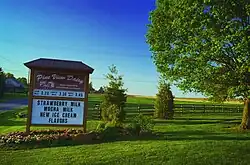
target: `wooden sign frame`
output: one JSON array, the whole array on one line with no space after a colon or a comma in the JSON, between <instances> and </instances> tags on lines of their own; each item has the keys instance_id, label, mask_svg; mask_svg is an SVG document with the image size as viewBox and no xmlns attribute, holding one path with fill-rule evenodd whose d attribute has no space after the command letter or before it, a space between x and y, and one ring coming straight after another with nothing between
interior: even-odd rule
<instances>
[{"instance_id":1,"label":"wooden sign frame","mask_svg":"<svg viewBox=\"0 0 250 165\"><path fill-rule=\"evenodd\" d=\"M50 127L83 127L83 131L86 132L87 119L88 103L89 83L89 74L92 72L81 70L77 71L77 70L64 69L60 69L54 68L52 69L44 67L45 68L34 68L30 67L29 77L30 77L29 89L28 102L28 113L26 127L26 133L29 134L30 132L30 127L33 126L40 126L45 127L49 126ZM79 125L77 124L32 124L32 114L33 108L32 110L33 104L33 100L35 99L56 100L75 101L79 101L83 102L84 105L83 110L83 123ZM35 96L34 97L33 92L35 88L35 72L37 71L47 73L51 73L51 72L55 73L59 73L68 74L79 76L84 76L84 89L78 92L84 92L84 98L61 97L49 96ZM62 60L58 60L59 63ZM71 62L73 61L68 61Z\"/></svg>"}]
</instances>

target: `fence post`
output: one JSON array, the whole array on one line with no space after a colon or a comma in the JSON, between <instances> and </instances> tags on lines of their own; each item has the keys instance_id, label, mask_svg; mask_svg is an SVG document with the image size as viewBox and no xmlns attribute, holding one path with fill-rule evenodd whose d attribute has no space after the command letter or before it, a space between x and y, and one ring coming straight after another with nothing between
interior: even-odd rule
<instances>
[{"instance_id":1,"label":"fence post","mask_svg":"<svg viewBox=\"0 0 250 165\"><path fill-rule=\"evenodd\" d=\"M99 114L99 120L101 120L101 110L99 105L97 103L94 108L94 110L98 112Z\"/></svg>"},{"instance_id":2,"label":"fence post","mask_svg":"<svg viewBox=\"0 0 250 165\"><path fill-rule=\"evenodd\" d=\"M139 115L140 113L140 108L141 110L140 105L139 103L137 108Z\"/></svg>"},{"instance_id":3,"label":"fence post","mask_svg":"<svg viewBox=\"0 0 250 165\"><path fill-rule=\"evenodd\" d=\"M102 119L102 111L100 107L100 105L98 105L97 109L98 107L99 116L101 117L99 117L101 121Z\"/></svg>"},{"instance_id":4,"label":"fence post","mask_svg":"<svg viewBox=\"0 0 250 165\"><path fill-rule=\"evenodd\" d=\"M205 104L203 104L203 112L205 115L206 109Z\"/></svg>"}]
</instances>

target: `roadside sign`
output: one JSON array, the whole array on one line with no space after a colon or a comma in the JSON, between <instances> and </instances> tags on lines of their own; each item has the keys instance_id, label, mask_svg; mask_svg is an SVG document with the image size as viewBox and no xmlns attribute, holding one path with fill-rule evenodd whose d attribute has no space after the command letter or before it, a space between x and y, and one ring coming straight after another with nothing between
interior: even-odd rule
<instances>
[{"instance_id":1,"label":"roadside sign","mask_svg":"<svg viewBox=\"0 0 250 165\"><path fill-rule=\"evenodd\" d=\"M38 59L27 63L23 64L30 69L30 84L29 93L28 116L26 128L26 132L29 133L30 131L30 126L48 126L79 127L83 127L85 133L86 129L87 114L88 106L87 107L88 99L89 75L95 70L83 63L78 61L70 61L54 59Z\"/></svg>"}]
</instances>

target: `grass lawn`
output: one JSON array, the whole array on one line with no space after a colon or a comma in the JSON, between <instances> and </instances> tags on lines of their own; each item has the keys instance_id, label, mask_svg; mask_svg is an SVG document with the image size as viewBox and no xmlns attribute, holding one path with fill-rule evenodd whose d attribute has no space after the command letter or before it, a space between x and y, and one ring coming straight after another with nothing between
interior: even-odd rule
<instances>
[{"instance_id":1,"label":"grass lawn","mask_svg":"<svg viewBox=\"0 0 250 165\"><path fill-rule=\"evenodd\" d=\"M154 129L160 136L154 137L120 141L98 144L57 147L20 150L0 150L0 154L1 164L5 165L26 164L24 165L35 164L49 164L53 165L58 164L85 164L89 165L94 164L122 164L126 165L135 164L163 164L178 165L182 164L189 165L194 165L198 164L207 165L226 165L230 164L235 165L248 165L250 160L250 132L240 132L237 128L240 122L241 115L223 116L225 115L213 115L213 114L201 116L199 115L186 114L181 116L177 116L171 121L157 120ZM0 113L0 133L7 133L13 131L25 131L25 119L20 119L15 116L15 112L25 111L25 108L19 110L3 112ZM98 121L88 121L88 131L96 128Z\"/></svg>"}]
</instances>

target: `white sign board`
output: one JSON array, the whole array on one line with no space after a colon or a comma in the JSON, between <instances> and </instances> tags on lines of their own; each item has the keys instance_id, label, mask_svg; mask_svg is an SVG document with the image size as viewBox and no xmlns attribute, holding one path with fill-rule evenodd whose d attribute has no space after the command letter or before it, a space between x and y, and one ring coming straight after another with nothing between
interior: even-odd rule
<instances>
[{"instance_id":1,"label":"white sign board","mask_svg":"<svg viewBox=\"0 0 250 165\"><path fill-rule=\"evenodd\" d=\"M84 102L82 101L55 100L33 99L31 124L40 124L49 125L47 124L54 125L83 125L84 106Z\"/></svg>"},{"instance_id":2,"label":"white sign board","mask_svg":"<svg viewBox=\"0 0 250 165\"><path fill-rule=\"evenodd\" d=\"M34 89L33 92L33 96L41 96L56 97L60 97L75 98L84 98L85 94L85 92L72 91L56 90L50 90L38 89Z\"/></svg>"}]
</instances>

